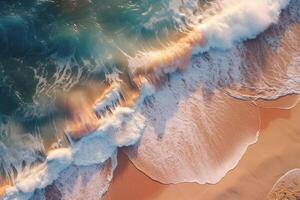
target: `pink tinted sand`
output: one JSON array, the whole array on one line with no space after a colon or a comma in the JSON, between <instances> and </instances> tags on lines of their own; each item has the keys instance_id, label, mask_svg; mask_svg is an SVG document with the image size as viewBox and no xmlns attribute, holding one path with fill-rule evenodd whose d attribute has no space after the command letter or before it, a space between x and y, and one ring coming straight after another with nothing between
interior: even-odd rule
<instances>
[{"instance_id":1,"label":"pink tinted sand","mask_svg":"<svg viewBox=\"0 0 300 200\"><path fill-rule=\"evenodd\" d=\"M131 199L132 200L145 200L149 199L162 200L171 199L180 200L184 199L197 200L205 198L207 200L238 200L242 199L244 200L265 199L268 193L277 179L290 169L300 167L300 161L297 156L300 155L299 141L300 143L300 124L296 122L300 116L300 104L298 103L295 107L289 110L285 110L274 108L260 108L261 119L262 123L262 129L257 143L249 147L248 151L244 155L237 166L226 175L219 183L211 185L202 185L191 183L185 183L173 185L165 185L152 180L140 171L136 169L124 154L119 155L119 163L112 183L108 192L105 197L106 200Z\"/></svg>"}]
</instances>

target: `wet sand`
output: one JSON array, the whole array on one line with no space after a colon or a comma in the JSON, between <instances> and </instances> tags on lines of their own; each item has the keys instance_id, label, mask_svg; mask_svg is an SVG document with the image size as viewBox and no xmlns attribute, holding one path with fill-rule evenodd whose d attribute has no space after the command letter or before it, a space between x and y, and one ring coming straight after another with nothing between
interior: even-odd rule
<instances>
[{"instance_id":1,"label":"wet sand","mask_svg":"<svg viewBox=\"0 0 300 200\"><path fill-rule=\"evenodd\" d=\"M300 96L298 95L288 95L283 97L282 97L276 100L277 101L272 100L266 101L268 100L258 100L254 103L260 107L265 108L276 108L285 109L289 109L293 108L297 104L300 99Z\"/></svg>"},{"instance_id":2,"label":"wet sand","mask_svg":"<svg viewBox=\"0 0 300 200\"><path fill-rule=\"evenodd\" d=\"M297 122L300 116L300 102L293 108L288 110L268 107L284 107L291 104L291 99L299 98L295 96L291 97L284 97L276 101L270 101L260 102L260 110L262 126L258 142L250 146L235 169L231 170L218 184L208 184L202 185L191 183L187 183L172 185L165 185L152 180L134 167L124 154L119 154L119 163L115 173L114 178L109 190L104 199L109 200L127 199L136 200L149 200L147 199L160 200L171 199L180 200L185 199L196 200L205 198L207 200L238 200L242 199L245 200L266 199L268 193L279 178L289 170L300 167L300 162L299 158L300 152L300 126Z\"/></svg>"},{"instance_id":3,"label":"wet sand","mask_svg":"<svg viewBox=\"0 0 300 200\"><path fill-rule=\"evenodd\" d=\"M290 95L275 101L257 101L258 108L260 106L261 124L261 132L257 143L250 146L245 154L240 161L236 168L232 170L218 183L214 185L201 185L192 183L188 183L173 185L165 185L152 180L134 167L124 154L119 154L119 164L114 176L114 180L105 198L107 200L130 199L160 199L164 200L169 199L202 199L205 197L206 200L215 199L220 200L249 199L265 199L267 194L275 183L277 179L289 170L300 166L300 162L298 158L300 152L299 137L300 125L296 122L300 116L300 103L294 109L286 110L292 107L299 100L298 96ZM249 56L246 62L250 63L258 57L271 61L276 60L271 56L262 56L258 50L257 53L261 56ZM266 70L269 79L273 81L273 71ZM291 48L287 45L282 52L286 53L290 49L294 49L298 50L298 48ZM264 60L261 63L266 66L272 65ZM289 60L289 55L284 54L284 61ZM295 32L300 31L296 26ZM283 74L287 73L284 67L283 72ZM85 108L90 108L90 105L86 105ZM187 57L184 53L182 57ZM89 109L86 113L90 113Z\"/></svg>"},{"instance_id":4,"label":"wet sand","mask_svg":"<svg viewBox=\"0 0 300 200\"><path fill-rule=\"evenodd\" d=\"M279 179L270 192L268 196L268 199L272 200L273 199L283 199L296 200L300 199L300 168L291 170Z\"/></svg>"},{"instance_id":5,"label":"wet sand","mask_svg":"<svg viewBox=\"0 0 300 200\"><path fill-rule=\"evenodd\" d=\"M124 153L120 152L118 156L118 165L112 182L107 193L103 200L117 200L121 199L140 200L164 200L169 199L180 200L185 199L196 200L205 198L207 200L235 200L246 199L244 200L266 199L267 195L277 180L289 170L300 167L300 162L299 158L300 152L300 124L297 122L300 116L300 102L293 109L279 109L275 107L285 107L299 97L297 96L287 96L275 101L270 101L260 102L261 130L258 142L250 146L235 169L231 170L218 184L207 184L185 183L173 185L165 185L151 179L143 173L135 168ZM0 196L4 191L5 187L0 189Z\"/></svg>"}]
</instances>

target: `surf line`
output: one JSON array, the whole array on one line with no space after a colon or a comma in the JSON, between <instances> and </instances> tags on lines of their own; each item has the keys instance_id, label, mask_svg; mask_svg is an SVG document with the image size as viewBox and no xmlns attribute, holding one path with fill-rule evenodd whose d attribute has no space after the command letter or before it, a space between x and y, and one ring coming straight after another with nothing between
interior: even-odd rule
<instances>
[{"instance_id":1,"label":"surf line","mask_svg":"<svg viewBox=\"0 0 300 200\"><path fill-rule=\"evenodd\" d=\"M222 11L208 19L201 24L197 25L180 39L161 49L145 52L139 52L135 57L128 57L128 69L130 72L130 81L113 82L110 86L109 92L96 101L90 110L99 120L103 120L108 116L115 114L114 110L110 108L133 106L138 100L140 96L143 96L141 91L148 83L155 87L159 87L164 81L167 74L177 71L185 71L192 54L207 51L212 48L222 49L223 50L231 47L234 43L253 38L278 20L281 10L288 6L289 0L256 0L250 1L242 0L237 3L232 0L225 0L219 3L223 6ZM62 163L61 171L72 163L72 156L66 153L66 159L61 156L53 158L52 162ZM10 187L6 189L15 194L21 191L18 187ZM79 138L93 132L88 129L83 129L88 131L79 135ZM44 182L43 186L46 186L54 181L51 179ZM74 137L72 130L68 132L68 139ZM109 115L102 115L103 111ZM27 191L32 192L33 188ZM115 90L119 88L121 92Z\"/></svg>"}]
</instances>

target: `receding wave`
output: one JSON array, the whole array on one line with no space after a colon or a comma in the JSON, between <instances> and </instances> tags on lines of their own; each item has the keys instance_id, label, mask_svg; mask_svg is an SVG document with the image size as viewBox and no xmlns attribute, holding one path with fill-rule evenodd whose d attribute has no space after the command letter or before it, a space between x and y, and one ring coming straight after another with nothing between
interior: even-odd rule
<instances>
[{"instance_id":1,"label":"receding wave","mask_svg":"<svg viewBox=\"0 0 300 200\"><path fill-rule=\"evenodd\" d=\"M76 179L68 178L70 173L74 174L78 166L89 166L100 165L101 191L96 198L101 197L107 189L117 163L115 157L119 147L126 147L124 150L135 166L154 179L166 183L194 182L203 183L216 183L231 169L235 167L248 146L256 142L260 127L260 118L257 107L252 101L256 99L272 99L292 93L299 93L299 44L299 23L300 17L297 11L300 5L298 0L259 0L249 1L217 0L198 16L194 13L187 18L185 30L180 24L181 36L150 50L141 50L133 54L130 49L116 48L125 59L128 66L105 74L106 83L92 84L89 89L83 88L91 100L87 101L80 99L86 109L74 108L72 100L78 98L76 89L70 101L64 102L73 112L71 116L79 113L87 118L73 119L54 128L62 129L64 140L60 140L46 150L44 146L39 146L38 138L22 139L20 143L11 142L0 145L1 168L9 183L5 191L5 199L28 199L47 194L47 186L57 187L64 180L69 183L76 182ZM71 76L68 69L74 60L61 65L65 67L54 73L54 83L51 87L35 70L35 76L39 78L38 91L42 93L44 89L51 98L53 88L65 82L69 83L68 88L78 84L81 70ZM18 153L27 142L33 145L32 149L25 148L24 154L29 157L28 164L22 166L22 156ZM67 200L79 196L74 193L68 193L67 185L61 184L60 192ZM7 144L11 144L15 152L7 150ZM92 63L88 58L80 63ZM85 124L81 127L77 128L83 120ZM17 160L6 159L6 156ZM76 132L80 128L84 130ZM101 87L105 88L100 92ZM78 93L82 93L80 88Z\"/></svg>"}]
</instances>

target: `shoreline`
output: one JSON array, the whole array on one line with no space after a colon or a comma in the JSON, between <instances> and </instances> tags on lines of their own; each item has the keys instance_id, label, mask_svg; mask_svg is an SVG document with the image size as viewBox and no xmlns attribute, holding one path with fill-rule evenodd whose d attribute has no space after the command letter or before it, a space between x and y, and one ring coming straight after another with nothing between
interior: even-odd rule
<instances>
[{"instance_id":1,"label":"shoreline","mask_svg":"<svg viewBox=\"0 0 300 200\"><path fill-rule=\"evenodd\" d=\"M249 146L247 151L243 156L236 167L228 172L222 180L216 184L206 184L186 183L166 185L153 180L137 169L122 152L118 157L119 162L114 178L108 191L104 197L104 200L116 200L121 197L135 200L157 199L155 200L172 199L197 199L203 195L207 200L228 199L262 199L266 196L278 179L290 169L300 167L300 162L296 160L300 152L297 148L296 142L291 140L296 136L300 141L300 137L294 129L300 130L300 125L294 124L294 128L290 129L291 122L300 117L300 101L296 106L290 109L268 108L260 108L262 124L258 142ZM276 101L266 101L264 105L268 103L279 104L283 105L283 98ZM280 150L277 148L280 143L284 143L285 146ZM281 135L280 131L285 131L288 135ZM262 155L261 159L256 157ZM264 177L265 172L268 175ZM287 162L280 162L284 160ZM277 164L279 161L281 165ZM265 180L259 180L260 178Z\"/></svg>"},{"instance_id":2,"label":"shoreline","mask_svg":"<svg viewBox=\"0 0 300 200\"><path fill-rule=\"evenodd\" d=\"M219 198L215 196L217 194L228 193L228 188L235 186L234 182L241 181L238 179L242 176L249 176L249 174L242 174L248 171L247 166L255 163L255 159L253 156L253 152L259 144L260 146L260 150L255 150L259 152L263 149L261 144L270 141L265 139L265 135L272 135L269 129L275 129L271 126L279 126L283 119L285 124L284 128L288 130L286 126L298 116L300 117L300 102L298 101L297 105L291 109L281 108L290 104L294 100L299 98L299 95L290 95L276 100L260 102L262 103L259 107L261 118L261 128L258 141L254 144L250 145L236 167L228 172L218 183L214 184L181 183L179 184L164 184L150 178L141 171L136 168L123 152L119 151L117 168L114 174L113 180L107 192L104 196L103 200L117 200L121 197L131 198L132 200L137 199L141 200L156 196L155 199L162 200L167 198L178 199L187 198L192 199L195 194L197 196L202 195L209 197L208 200L215 200ZM275 182L269 181L268 185L271 187L264 189L264 196L266 196L278 179L290 169L293 169L285 166L286 171L282 169L271 178ZM0 190L0 196L3 196L5 189L9 187L9 185L3 185ZM300 167L300 162L293 167L295 168ZM278 142L278 137L272 140L274 140ZM289 159L290 163L291 164L293 160ZM133 187L135 191L130 191ZM300 125L297 126L300 131ZM276 154L275 157L280 155Z\"/></svg>"},{"instance_id":3,"label":"shoreline","mask_svg":"<svg viewBox=\"0 0 300 200\"><path fill-rule=\"evenodd\" d=\"M295 104L296 101L298 101L298 96L297 98L292 97L291 99L289 98L288 98L282 102L280 99L277 103L277 100L273 101L267 101L269 102L262 101L257 103L259 108L260 109L262 118L264 117L265 121L261 127L263 129L268 129L270 124L272 124L273 120L277 118L278 116L282 116L283 118L281 119L286 120L288 120L290 115L285 113L285 114L280 111L276 110L275 112L273 109L273 107L280 107L280 108L284 107L288 108ZM220 181L222 184L223 179L225 179L230 173L230 172L235 170L235 168L231 170L230 170L225 177ZM249 146L245 154L247 154L250 148L254 145L256 145L256 143L254 144ZM272 108L272 114L269 113ZM243 157L240 161L246 156L244 154ZM208 190L210 189L205 189L205 191ZM151 77L148 78L151 80ZM259 136L259 138L261 137L263 136ZM191 186L187 186L185 187L189 187ZM169 189L165 189L163 190L167 190ZM154 80L156 80L155 77ZM151 82L156 82L154 81L153 81ZM243 118L242 115L241 118ZM260 140L256 141L259 142L259 141ZM209 187L207 188L212 188L210 187Z\"/></svg>"}]
</instances>

